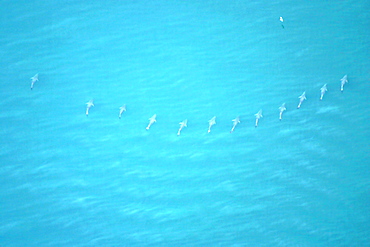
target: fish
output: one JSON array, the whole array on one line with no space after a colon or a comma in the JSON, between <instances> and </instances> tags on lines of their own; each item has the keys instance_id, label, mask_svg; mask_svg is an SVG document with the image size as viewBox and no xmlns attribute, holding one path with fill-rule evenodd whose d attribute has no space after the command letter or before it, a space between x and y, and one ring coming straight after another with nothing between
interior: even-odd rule
<instances>
[{"instance_id":1,"label":"fish","mask_svg":"<svg viewBox=\"0 0 370 247\"><path fill-rule=\"evenodd\" d=\"M207 122L209 122L208 134L209 133L211 132L211 127L216 124L216 116L215 116Z\"/></svg>"},{"instance_id":2,"label":"fish","mask_svg":"<svg viewBox=\"0 0 370 247\"><path fill-rule=\"evenodd\" d=\"M321 87L320 91L321 89L321 93L320 100L322 100L324 95L327 90L327 84L324 84L323 87Z\"/></svg>"},{"instance_id":3,"label":"fish","mask_svg":"<svg viewBox=\"0 0 370 247\"><path fill-rule=\"evenodd\" d=\"M239 116L237 117L236 118L232 120L233 124L233 126L230 132L231 133L232 133L237 125L238 124L240 123L240 119Z\"/></svg>"},{"instance_id":4,"label":"fish","mask_svg":"<svg viewBox=\"0 0 370 247\"><path fill-rule=\"evenodd\" d=\"M148 129L150 128L152 124L156 122L156 114L155 114L150 118L149 119L149 123L147 127L146 126L146 130L150 130Z\"/></svg>"},{"instance_id":5,"label":"fish","mask_svg":"<svg viewBox=\"0 0 370 247\"><path fill-rule=\"evenodd\" d=\"M185 127L187 127L187 121L189 120L186 119L178 124L180 124L180 127L177 134L179 136L181 132L181 130Z\"/></svg>"},{"instance_id":6,"label":"fish","mask_svg":"<svg viewBox=\"0 0 370 247\"><path fill-rule=\"evenodd\" d=\"M86 112L86 116L88 116L89 112L89 110L93 105L94 107L93 100L91 100L85 104L87 105Z\"/></svg>"},{"instance_id":7,"label":"fish","mask_svg":"<svg viewBox=\"0 0 370 247\"><path fill-rule=\"evenodd\" d=\"M285 103L283 103L279 108L280 113L279 118L280 122L282 120L282 116L284 111L286 110Z\"/></svg>"},{"instance_id":8,"label":"fish","mask_svg":"<svg viewBox=\"0 0 370 247\"><path fill-rule=\"evenodd\" d=\"M126 104L125 104L119 108L120 110L119 115L119 119L120 117L121 119L122 113L126 111Z\"/></svg>"},{"instance_id":9,"label":"fish","mask_svg":"<svg viewBox=\"0 0 370 247\"><path fill-rule=\"evenodd\" d=\"M255 114L256 118L255 127L259 126L258 125L259 119L263 117L262 112L262 110L259 110L258 113Z\"/></svg>"},{"instance_id":10,"label":"fish","mask_svg":"<svg viewBox=\"0 0 370 247\"><path fill-rule=\"evenodd\" d=\"M341 84L341 92L343 92L344 88L344 86L347 82L348 84L348 77L346 74L341 80L340 78Z\"/></svg>"},{"instance_id":11,"label":"fish","mask_svg":"<svg viewBox=\"0 0 370 247\"><path fill-rule=\"evenodd\" d=\"M39 76L38 72L36 75L30 78L31 80L31 88L30 86L31 90L32 90L35 83L35 82L39 81L38 76Z\"/></svg>"},{"instance_id":12,"label":"fish","mask_svg":"<svg viewBox=\"0 0 370 247\"><path fill-rule=\"evenodd\" d=\"M305 92L303 92L301 96L297 97L300 99L298 106L297 107L298 110L300 108L303 101L306 100Z\"/></svg>"}]
</instances>

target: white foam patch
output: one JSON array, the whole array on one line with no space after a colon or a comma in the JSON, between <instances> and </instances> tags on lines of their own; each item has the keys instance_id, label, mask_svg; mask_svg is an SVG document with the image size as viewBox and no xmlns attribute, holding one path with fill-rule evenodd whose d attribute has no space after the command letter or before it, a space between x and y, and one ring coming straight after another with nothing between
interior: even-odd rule
<instances>
[{"instance_id":1,"label":"white foam patch","mask_svg":"<svg viewBox=\"0 0 370 247\"><path fill-rule=\"evenodd\" d=\"M316 114L321 114L330 112L335 113L339 113L339 107L333 106L328 106L326 107L321 107L321 108L317 110Z\"/></svg>"}]
</instances>

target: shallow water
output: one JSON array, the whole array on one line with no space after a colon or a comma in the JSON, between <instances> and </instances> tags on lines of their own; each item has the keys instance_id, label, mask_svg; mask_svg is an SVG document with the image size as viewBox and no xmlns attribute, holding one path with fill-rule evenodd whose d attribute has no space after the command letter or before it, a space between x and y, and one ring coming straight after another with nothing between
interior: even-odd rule
<instances>
[{"instance_id":1,"label":"shallow water","mask_svg":"<svg viewBox=\"0 0 370 247\"><path fill-rule=\"evenodd\" d=\"M370 36L367 31L369 24L368 1L350 1L332 4L321 1L303 3L291 1L190 1L80 1L3 1L0 45L2 86L0 93L1 179L0 246L365 246L369 244L369 109L368 97L370 75L369 50ZM188 126L177 137L178 123L188 118ZM254 116L261 108L264 116L256 129ZM29 78L39 72L39 80L31 91ZM340 80L346 73L350 81L340 93ZM85 104L91 99L95 100L89 116L85 115ZM230 135L232 120L239 115L241 122ZM304 90L307 98L297 111L298 98ZM287 110L279 122L279 106L285 102ZM157 120L147 132L148 119L157 113ZM208 121L217 115L216 123L208 135ZM320 102L320 89L326 82L328 91ZM127 103L127 111L118 119L119 107ZM284 29L279 20L280 15L284 17Z\"/></svg>"}]
</instances>

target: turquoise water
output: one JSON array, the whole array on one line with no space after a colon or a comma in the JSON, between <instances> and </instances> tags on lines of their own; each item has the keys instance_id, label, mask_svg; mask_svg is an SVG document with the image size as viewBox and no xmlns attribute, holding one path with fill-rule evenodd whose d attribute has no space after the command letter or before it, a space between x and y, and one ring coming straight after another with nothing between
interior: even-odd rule
<instances>
[{"instance_id":1,"label":"turquoise water","mask_svg":"<svg viewBox=\"0 0 370 247\"><path fill-rule=\"evenodd\" d=\"M1 1L0 62L1 67L0 116L0 246L370 246L369 152L370 32L369 1L352 1L329 3L325 1L236 1L218 0L186 1L173 0L135 1ZM91 99L95 100L89 116L85 115L85 104ZM188 118L188 126L177 136L180 121ZM264 116L255 129L255 115L261 108ZM207 133L208 121L214 116L218 116L211 132ZM238 116L241 122L231 135L232 119ZM157 121L147 132L148 119L157 113ZM340 80L346 73L349 81L340 93ZM285 102L287 110L279 122L279 106ZM320 89L326 82L328 91L320 102ZM298 111L297 105L303 90L307 97ZM37 73L39 78L32 91L30 78ZM127 111L118 119L119 107L127 104Z\"/></svg>"}]
</instances>

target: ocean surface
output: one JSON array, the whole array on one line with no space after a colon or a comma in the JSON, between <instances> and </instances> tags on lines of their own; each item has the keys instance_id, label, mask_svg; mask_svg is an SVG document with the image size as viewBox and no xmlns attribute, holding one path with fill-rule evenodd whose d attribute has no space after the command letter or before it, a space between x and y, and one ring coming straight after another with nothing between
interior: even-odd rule
<instances>
[{"instance_id":1,"label":"ocean surface","mask_svg":"<svg viewBox=\"0 0 370 247\"><path fill-rule=\"evenodd\" d=\"M64 0L2 0L0 12L0 72L1 76L0 109L0 246L370 246L370 99L370 0L333 1L171 0L80 1ZM341 94L340 79L348 74L348 83ZM157 121L147 131L148 119L157 113ZM256 129L254 115L261 109L263 114ZM305 90L307 99L298 110L299 97ZM279 108L285 101L287 109L279 122ZM179 123L186 119L188 124L178 137ZM214 115L217 121L208 134L208 122ZM241 119L234 132L229 133L237 115ZM38 73L39 79L30 91L31 77ZM328 90L320 102L320 89L325 83ZM125 103L128 110L118 119L119 109ZM95 100L86 117L86 103Z\"/></svg>"}]
</instances>

